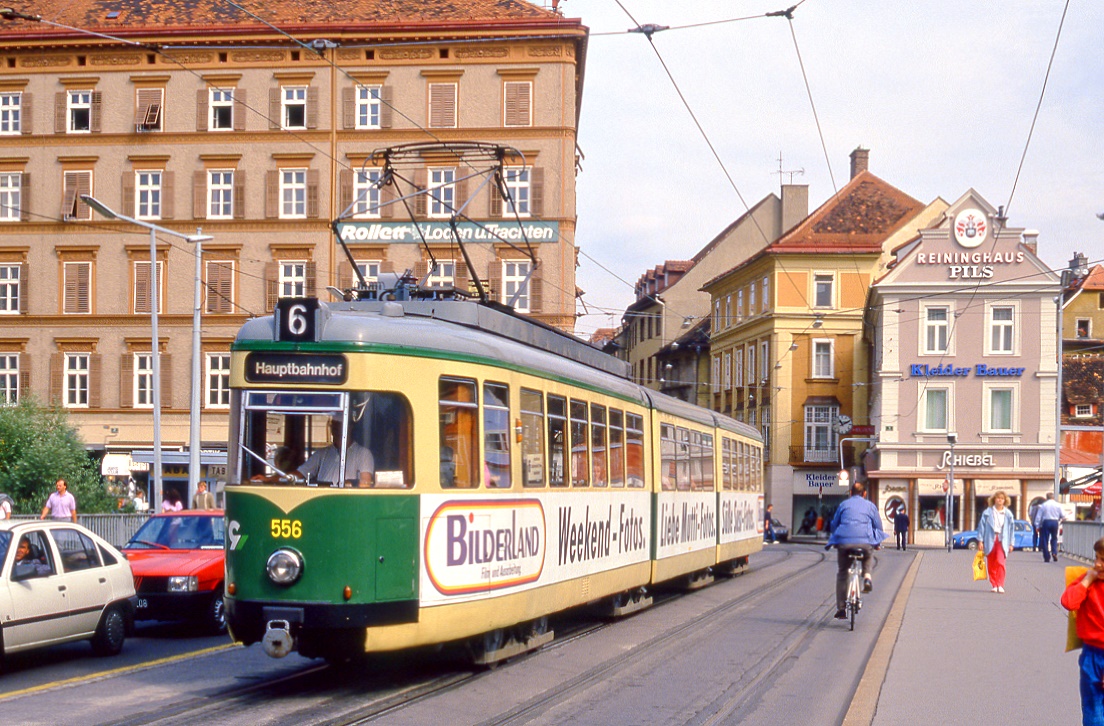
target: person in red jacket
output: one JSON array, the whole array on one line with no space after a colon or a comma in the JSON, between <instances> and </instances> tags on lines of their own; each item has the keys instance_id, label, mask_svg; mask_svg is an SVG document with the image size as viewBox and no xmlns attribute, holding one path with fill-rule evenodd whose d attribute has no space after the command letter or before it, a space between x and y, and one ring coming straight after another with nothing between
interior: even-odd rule
<instances>
[{"instance_id":1,"label":"person in red jacket","mask_svg":"<svg viewBox=\"0 0 1104 726\"><path fill-rule=\"evenodd\" d=\"M1064 592L1061 598L1061 605L1068 610L1076 612L1076 633L1083 643L1079 659L1080 675L1080 692L1084 726L1104 726L1104 580L1104 537L1094 543L1095 560L1093 567L1088 569L1083 578L1072 583Z\"/></svg>"}]
</instances>

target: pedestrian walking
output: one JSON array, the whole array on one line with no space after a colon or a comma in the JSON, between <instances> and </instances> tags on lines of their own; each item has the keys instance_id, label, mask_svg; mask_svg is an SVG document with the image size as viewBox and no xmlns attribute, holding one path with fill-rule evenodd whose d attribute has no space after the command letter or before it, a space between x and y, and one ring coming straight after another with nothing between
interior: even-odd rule
<instances>
[{"instance_id":1,"label":"pedestrian walking","mask_svg":"<svg viewBox=\"0 0 1104 726\"><path fill-rule=\"evenodd\" d=\"M161 508L161 512L171 512L182 511L184 508L183 503L176 489L170 488L165 490Z\"/></svg>"},{"instance_id":2,"label":"pedestrian walking","mask_svg":"<svg viewBox=\"0 0 1104 726\"><path fill-rule=\"evenodd\" d=\"M764 544L775 544L775 537L773 525L773 504L768 504L765 511L764 518Z\"/></svg>"},{"instance_id":3,"label":"pedestrian walking","mask_svg":"<svg viewBox=\"0 0 1104 726\"><path fill-rule=\"evenodd\" d=\"M983 545L989 579L993 593L1003 593L1006 573L1006 559L1012 548L1013 540L1013 513L1007 508L1008 498L1003 491L998 490L991 495L988 500L989 507L982 513L979 524L979 533Z\"/></svg>"},{"instance_id":4,"label":"pedestrian walking","mask_svg":"<svg viewBox=\"0 0 1104 726\"><path fill-rule=\"evenodd\" d=\"M1039 552L1040 535L1040 531L1036 521L1037 514L1041 504L1037 499L1029 506L1028 513L1028 521L1032 528L1032 551Z\"/></svg>"},{"instance_id":5,"label":"pedestrian walking","mask_svg":"<svg viewBox=\"0 0 1104 726\"><path fill-rule=\"evenodd\" d=\"M63 478L59 478L56 482L56 491L50 495L41 513L41 519L47 519L48 515L52 519L71 519L74 523L77 522L77 505L74 496L67 491L67 481Z\"/></svg>"},{"instance_id":6,"label":"pedestrian walking","mask_svg":"<svg viewBox=\"0 0 1104 726\"><path fill-rule=\"evenodd\" d=\"M1061 596L1061 603L1064 608L1076 613L1076 632L1082 643L1079 659L1080 675L1080 690L1083 724L1087 726L1104 726L1104 690L1100 687L1104 677L1104 585L1101 580L1104 570L1104 537L1094 543L1095 562L1082 578L1070 584Z\"/></svg>"},{"instance_id":7,"label":"pedestrian walking","mask_svg":"<svg viewBox=\"0 0 1104 726\"><path fill-rule=\"evenodd\" d=\"M902 506L894 517L894 530L896 538L896 549L903 551L907 550L907 546L908 532L910 521L905 508Z\"/></svg>"},{"instance_id":8,"label":"pedestrian walking","mask_svg":"<svg viewBox=\"0 0 1104 726\"><path fill-rule=\"evenodd\" d=\"M1045 500L1036 513L1036 519L1034 523L1040 530L1040 544L1042 548L1044 562L1057 561L1058 547L1057 539L1059 524L1065 518L1061 506L1055 501L1053 492L1047 492Z\"/></svg>"},{"instance_id":9,"label":"pedestrian walking","mask_svg":"<svg viewBox=\"0 0 1104 726\"><path fill-rule=\"evenodd\" d=\"M14 501L7 493L0 493L0 521L4 520L11 519L13 511L13 505Z\"/></svg>"},{"instance_id":10,"label":"pedestrian walking","mask_svg":"<svg viewBox=\"0 0 1104 726\"><path fill-rule=\"evenodd\" d=\"M206 482L200 480L197 484L197 491L193 498L193 509L202 510L208 510L215 509L215 502L214 495L208 491Z\"/></svg>"}]
</instances>

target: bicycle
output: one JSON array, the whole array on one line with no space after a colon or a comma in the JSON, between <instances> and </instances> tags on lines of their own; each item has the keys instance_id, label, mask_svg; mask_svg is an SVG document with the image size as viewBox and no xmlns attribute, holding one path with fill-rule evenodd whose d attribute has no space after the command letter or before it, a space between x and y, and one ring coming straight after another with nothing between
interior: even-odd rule
<instances>
[{"instance_id":1,"label":"bicycle","mask_svg":"<svg viewBox=\"0 0 1104 726\"><path fill-rule=\"evenodd\" d=\"M849 555L851 562L848 575L848 585L846 601L846 606L849 614L850 630L854 630L856 613L861 609L862 605L863 577L862 552L851 551Z\"/></svg>"}]
</instances>

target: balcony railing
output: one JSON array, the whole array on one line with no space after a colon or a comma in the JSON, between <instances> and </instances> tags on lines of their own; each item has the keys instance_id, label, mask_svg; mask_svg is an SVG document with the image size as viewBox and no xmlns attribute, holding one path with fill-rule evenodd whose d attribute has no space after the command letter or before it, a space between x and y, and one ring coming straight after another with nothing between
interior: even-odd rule
<instances>
[{"instance_id":1,"label":"balcony railing","mask_svg":"<svg viewBox=\"0 0 1104 726\"><path fill-rule=\"evenodd\" d=\"M829 462L838 463L839 453L838 448L834 447L827 447L821 448L804 446L790 446L790 459L792 463L827 463Z\"/></svg>"}]
</instances>

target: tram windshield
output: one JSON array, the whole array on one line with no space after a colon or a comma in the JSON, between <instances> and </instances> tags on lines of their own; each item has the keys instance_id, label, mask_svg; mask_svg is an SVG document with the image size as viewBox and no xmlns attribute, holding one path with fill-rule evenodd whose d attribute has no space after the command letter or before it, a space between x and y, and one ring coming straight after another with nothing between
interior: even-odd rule
<instances>
[{"instance_id":1,"label":"tram windshield","mask_svg":"<svg viewBox=\"0 0 1104 726\"><path fill-rule=\"evenodd\" d=\"M269 391L244 391L242 397L242 417L238 462L241 482L305 486L407 488L413 485L413 443L411 407L406 397L399 393L376 391L343 392Z\"/></svg>"}]
</instances>

